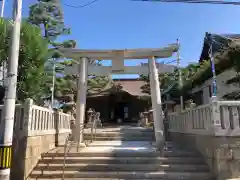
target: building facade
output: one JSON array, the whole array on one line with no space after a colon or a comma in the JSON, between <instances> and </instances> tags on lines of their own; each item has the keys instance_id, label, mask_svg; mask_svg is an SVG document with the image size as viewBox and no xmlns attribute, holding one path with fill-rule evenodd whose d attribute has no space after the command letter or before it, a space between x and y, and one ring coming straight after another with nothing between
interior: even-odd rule
<instances>
[{"instance_id":1,"label":"building facade","mask_svg":"<svg viewBox=\"0 0 240 180\"><path fill-rule=\"evenodd\" d=\"M86 110L92 107L95 111L100 112L100 118L103 122L112 123L116 123L120 118L123 123L134 123L138 121L140 113L146 111L150 106L150 97L148 94L142 93L141 86L145 84L145 82L141 80L137 79L117 79L112 82L114 82L114 86L96 95L89 95L87 99Z\"/></svg>"},{"instance_id":2,"label":"building facade","mask_svg":"<svg viewBox=\"0 0 240 180\"><path fill-rule=\"evenodd\" d=\"M230 78L231 79L237 75L236 71L232 69L227 69L229 70L226 70L220 74L216 76L217 90L217 96L219 100L223 100L226 95L238 90L239 90L239 87L235 85L231 84L227 84L227 82ZM195 95L195 103L197 100L197 104L206 104L210 103L211 98L212 94L212 82L213 84L212 78L211 78L201 83L203 84L197 87L194 87L191 91L192 94Z\"/></svg>"}]
</instances>

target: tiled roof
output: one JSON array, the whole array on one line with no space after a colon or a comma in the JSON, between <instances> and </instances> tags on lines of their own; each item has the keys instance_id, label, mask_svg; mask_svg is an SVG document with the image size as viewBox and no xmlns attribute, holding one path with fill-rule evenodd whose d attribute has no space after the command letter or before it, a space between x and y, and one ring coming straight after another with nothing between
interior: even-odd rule
<instances>
[{"instance_id":1,"label":"tiled roof","mask_svg":"<svg viewBox=\"0 0 240 180\"><path fill-rule=\"evenodd\" d=\"M113 82L116 88L117 87L121 86L120 87L119 91L123 91L128 93L134 96L149 96L149 94L143 93L141 87L141 86L145 84L146 83L142 80L138 79L114 79ZM110 94L114 87L112 87L104 91L99 93L89 94L89 98L90 97L102 96Z\"/></svg>"},{"instance_id":2,"label":"tiled roof","mask_svg":"<svg viewBox=\"0 0 240 180\"><path fill-rule=\"evenodd\" d=\"M129 93L130 94L134 96L150 96L147 94L142 92L141 85L142 87L145 83L146 84L143 80L135 79L117 79L119 80L114 80L114 84L117 85L121 85L122 87L121 91L122 90Z\"/></svg>"},{"instance_id":3,"label":"tiled roof","mask_svg":"<svg viewBox=\"0 0 240 180\"><path fill-rule=\"evenodd\" d=\"M227 37L232 39L239 40L240 38L240 34L223 34L220 36Z\"/></svg>"},{"instance_id":4,"label":"tiled roof","mask_svg":"<svg viewBox=\"0 0 240 180\"><path fill-rule=\"evenodd\" d=\"M227 47L229 44L229 42L233 42L239 44L240 40L240 34L216 34L206 33L205 36L202 50L199 62L209 59L209 48L210 48L208 43L209 41L210 40L212 44L213 53L217 52L224 47Z\"/></svg>"}]
</instances>

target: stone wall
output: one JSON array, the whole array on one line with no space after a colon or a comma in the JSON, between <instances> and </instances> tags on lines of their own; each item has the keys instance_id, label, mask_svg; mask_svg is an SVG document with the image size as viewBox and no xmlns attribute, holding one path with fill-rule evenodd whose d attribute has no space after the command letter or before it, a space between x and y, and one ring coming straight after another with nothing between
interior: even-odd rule
<instances>
[{"instance_id":1,"label":"stone wall","mask_svg":"<svg viewBox=\"0 0 240 180\"><path fill-rule=\"evenodd\" d=\"M69 114L65 114L65 113L42 107L34 105L32 99L27 99L25 103L21 105L16 105L16 112L14 124L13 139L12 165L11 170L11 180L24 180L31 172L36 165L42 154L47 152L55 147L60 146L65 144L66 138L70 132L70 122L73 117ZM0 113L2 112L3 106L0 106Z\"/></svg>"},{"instance_id":2,"label":"stone wall","mask_svg":"<svg viewBox=\"0 0 240 180\"><path fill-rule=\"evenodd\" d=\"M36 136L24 137L18 140L14 139L13 155L13 159L11 173L11 180L22 180L26 179L36 165L38 161L43 153L47 153L50 150L58 146L64 145L65 141L66 138L69 133L61 133L57 135L53 134L49 134Z\"/></svg>"},{"instance_id":3,"label":"stone wall","mask_svg":"<svg viewBox=\"0 0 240 180\"><path fill-rule=\"evenodd\" d=\"M201 153L207 164L208 164L211 171L217 178L217 180L225 180L231 178L239 178L240 176L240 136L219 136L201 135L187 134L175 132L171 132L171 137L173 141L178 143L182 147L188 149L194 149Z\"/></svg>"},{"instance_id":4,"label":"stone wall","mask_svg":"<svg viewBox=\"0 0 240 180\"><path fill-rule=\"evenodd\" d=\"M213 99L212 100L211 104L202 105L194 108L192 107L188 110L183 111L178 113L172 113L168 116L170 127L169 129L172 140L185 148L189 148L194 149L201 153L206 162L209 166L212 172L219 180L223 180L231 178L240 178L240 121L239 123L240 115L240 101L217 101Z\"/></svg>"}]
</instances>

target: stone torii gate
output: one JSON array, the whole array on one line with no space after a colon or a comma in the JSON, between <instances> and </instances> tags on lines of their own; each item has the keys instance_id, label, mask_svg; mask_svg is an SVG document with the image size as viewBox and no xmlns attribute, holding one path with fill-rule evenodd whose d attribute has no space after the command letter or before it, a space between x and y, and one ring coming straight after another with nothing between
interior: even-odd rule
<instances>
[{"instance_id":1,"label":"stone torii gate","mask_svg":"<svg viewBox=\"0 0 240 180\"><path fill-rule=\"evenodd\" d=\"M73 66L65 68L65 74L78 74L78 89L77 93L76 116L76 130L74 136L74 140L80 144L84 146L83 141L83 133L85 113L87 88L87 82L88 74L92 74L102 76L107 76L110 74L141 74L150 75L151 98L152 102L153 115L155 131L156 146L160 148L163 146L164 140L163 118L161 106L161 98L158 75L158 71L161 72L171 72L174 70L170 66L162 64L157 67L156 58L164 58L171 57L173 53L178 51L180 45L176 44L171 44L166 47L162 48L149 48L133 49L111 50L94 50L72 49L63 48L59 51L63 52L65 57L74 59L79 64L73 64ZM124 66L124 59L148 59L148 63L149 67L145 66ZM98 66L88 65L89 60L112 60L112 66Z\"/></svg>"}]
</instances>

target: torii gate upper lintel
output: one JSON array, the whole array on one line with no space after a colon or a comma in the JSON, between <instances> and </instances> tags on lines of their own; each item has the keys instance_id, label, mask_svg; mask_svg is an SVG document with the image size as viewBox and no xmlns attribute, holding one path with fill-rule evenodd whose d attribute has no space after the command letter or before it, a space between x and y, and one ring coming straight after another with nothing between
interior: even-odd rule
<instances>
[{"instance_id":1,"label":"torii gate upper lintel","mask_svg":"<svg viewBox=\"0 0 240 180\"><path fill-rule=\"evenodd\" d=\"M107 66L103 66L99 67L88 65L88 73L97 75L102 76L107 76L110 74L149 74L149 68L145 67L137 66L124 66L124 60L127 59L129 60L134 59L148 59L153 57L158 58L163 58L172 57L173 53L177 51L179 47L178 44L172 44L168 46L163 48L150 48L128 49L117 49L119 50L113 49L104 50L88 49L75 49L63 48L59 50L64 53L65 57L71 58L77 61L81 61L81 59L86 58L93 60L112 60L112 67ZM170 65L161 64L161 66L157 67L159 71L163 72L172 72L174 68ZM72 65L76 67L68 67L64 70L66 74L74 74L72 73L78 74L79 69L78 65Z\"/></svg>"},{"instance_id":2,"label":"torii gate upper lintel","mask_svg":"<svg viewBox=\"0 0 240 180\"><path fill-rule=\"evenodd\" d=\"M88 73L93 73L99 75L120 74L118 73L133 74L149 74L150 79L151 95L153 114L155 132L156 144L157 148L163 148L164 139L163 126L163 120L161 102L160 86L158 76L158 69L163 72L167 72L170 70L166 70L167 65L163 66L159 69L156 64L156 58L167 58L172 56L174 52L177 52L179 48L179 44L175 43L163 48L151 48L129 49L116 50L112 49L108 50L80 49L75 49L63 48L59 51L63 52L65 57L73 59L80 62L71 67L66 68L66 74L79 74L78 81L78 86L76 114L76 130L74 135L74 139L79 143L77 144L83 145L83 133L85 113L86 101L87 79ZM149 67L139 66L128 66L124 67L124 59L148 59ZM95 60L112 60L112 67L94 66L88 65L88 59Z\"/></svg>"},{"instance_id":3,"label":"torii gate upper lintel","mask_svg":"<svg viewBox=\"0 0 240 180\"><path fill-rule=\"evenodd\" d=\"M80 58L85 57L92 59L101 60L111 60L115 58L116 54L122 54L124 59L147 59L150 57L160 58L164 58L171 57L173 53L178 51L179 47L180 46L176 43L177 44L170 44L169 46L162 48L147 48L127 49L107 49L103 50L95 49L78 49L62 48L58 49L63 53L65 57L70 58L77 60Z\"/></svg>"}]
</instances>

